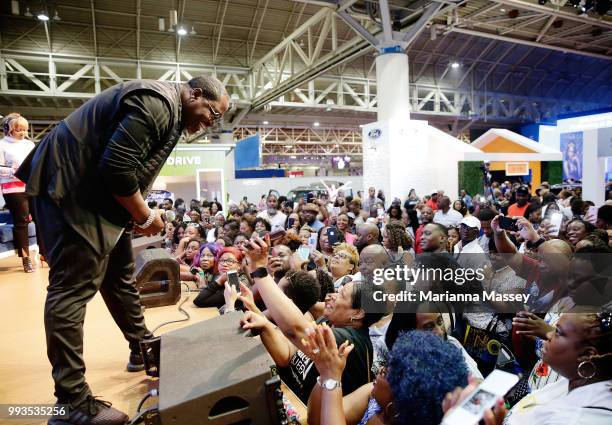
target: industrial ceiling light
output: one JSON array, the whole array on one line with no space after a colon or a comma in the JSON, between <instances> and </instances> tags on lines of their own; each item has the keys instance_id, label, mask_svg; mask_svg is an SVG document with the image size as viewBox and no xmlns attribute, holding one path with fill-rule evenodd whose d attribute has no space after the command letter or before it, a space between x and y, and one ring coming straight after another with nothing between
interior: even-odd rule
<instances>
[{"instance_id":1,"label":"industrial ceiling light","mask_svg":"<svg viewBox=\"0 0 612 425\"><path fill-rule=\"evenodd\" d=\"M197 34L194 28L194 26L192 26L191 29L192 30L188 33L191 35L195 35Z\"/></svg>"},{"instance_id":2,"label":"industrial ceiling light","mask_svg":"<svg viewBox=\"0 0 612 425\"><path fill-rule=\"evenodd\" d=\"M316 127L319 127L320 125L320 123L318 122L314 122L314 124L312 124Z\"/></svg>"},{"instance_id":3,"label":"industrial ceiling light","mask_svg":"<svg viewBox=\"0 0 612 425\"><path fill-rule=\"evenodd\" d=\"M267 121L263 121L263 125L268 125L269 123L269 121L265 120Z\"/></svg>"},{"instance_id":4,"label":"industrial ceiling light","mask_svg":"<svg viewBox=\"0 0 612 425\"><path fill-rule=\"evenodd\" d=\"M183 36L187 34L187 30L182 26L181 26L177 29L177 33L179 36Z\"/></svg>"},{"instance_id":5,"label":"industrial ceiling light","mask_svg":"<svg viewBox=\"0 0 612 425\"><path fill-rule=\"evenodd\" d=\"M459 63L455 61L456 62L452 62L451 64L451 68L456 69L460 67L460 64Z\"/></svg>"},{"instance_id":6,"label":"industrial ceiling light","mask_svg":"<svg viewBox=\"0 0 612 425\"><path fill-rule=\"evenodd\" d=\"M61 21L61 17L59 15L57 10L56 9L52 18L55 21Z\"/></svg>"},{"instance_id":7,"label":"industrial ceiling light","mask_svg":"<svg viewBox=\"0 0 612 425\"><path fill-rule=\"evenodd\" d=\"M19 15L20 13L19 1L17 0L11 0L11 13L14 15Z\"/></svg>"},{"instance_id":8,"label":"industrial ceiling light","mask_svg":"<svg viewBox=\"0 0 612 425\"><path fill-rule=\"evenodd\" d=\"M31 12L29 7L26 7L26 11L24 12L24 16L28 17L32 17L34 15Z\"/></svg>"},{"instance_id":9,"label":"industrial ceiling light","mask_svg":"<svg viewBox=\"0 0 612 425\"><path fill-rule=\"evenodd\" d=\"M37 14L37 19L44 22L49 21L50 18L49 17L47 12L45 11L41 11L41 12Z\"/></svg>"}]
</instances>

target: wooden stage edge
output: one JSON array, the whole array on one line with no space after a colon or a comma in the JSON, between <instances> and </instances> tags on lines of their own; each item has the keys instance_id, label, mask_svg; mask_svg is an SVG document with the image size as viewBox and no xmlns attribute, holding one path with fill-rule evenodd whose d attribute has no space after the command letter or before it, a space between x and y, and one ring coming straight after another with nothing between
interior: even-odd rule
<instances>
[{"instance_id":1,"label":"wooden stage edge","mask_svg":"<svg viewBox=\"0 0 612 425\"><path fill-rule=\"evenodd\" d=\"M0 404L51 404L55 402L50 365L47 358L43 318L48 272L48 268L39 269L30 274L23 273L20 259L16 256L0 259L0 335L2 339L0 354ZM87 307L84 331L84 356L87 367L86 378L95 395L113 403L113 406L133 417L138 404L148 390L152 379L143 372L128 373L125 369L129 354L128 346L98 293ZM218 316L216 309L196 308L191 301L196 296L193 290L189 299L183 306L192 318L188 321L163 326L157 335ZM146 309L145 315L147 326L152 329L162 322L184 318L175 305ZM0 419L0 423L14 425L37 425L47 423L40 420L6 420ZM285 392L300 414L303 424L306 416L305 408L291 392ZM150 407L151 402L147 401L143 408ZM187 293L183 288L182 300Z\"/></svg>"}]
</instances>

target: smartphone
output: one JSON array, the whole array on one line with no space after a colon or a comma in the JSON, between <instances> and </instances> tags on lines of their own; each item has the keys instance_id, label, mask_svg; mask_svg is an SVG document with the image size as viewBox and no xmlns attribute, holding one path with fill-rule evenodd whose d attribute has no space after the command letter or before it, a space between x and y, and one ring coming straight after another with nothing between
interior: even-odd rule
<instances>
[{"instance_id":1,"label":"smartphone","mask_svg":"<svg viewBox=\"0 0 612 425\"><path fill-rule=\"evenodd\" d=\"M385 210L382 208L378 208L377 210L377 214L378 218L384 218L385 216Z\"/></svg>"},{"instance_id":2,"label":"smartphone","mask_svg":"<svg viewBox=\"0 0 612 425\"><path fill-rule=\"evenodd\" d=\"M327 231L328 243L331 247L332 246L338 242L337 228L333 227L328 227Z\"/></svg>"},{"instance_id":3,"label":"smartphone","mask_svg":"<svg viewBox=\"0 0 612 425\"><path fill-rule=\"evenodd\" d=\"M307 261L309 259L310 253L310 247L308 246L300 246L297 250L297 254L299 258L303 261Z\"/></svg>"},{"instance_id":4,"label":"smartphone","mask_svg":"<svg viewBox=\"0 0 612 425\"><path fill-rule=\"evenodd\" d=\"M551 215L550 222L550 228L549 235L553 236L558 237L561 226L563 215L561 212L556 212Z\"/></svg>"},{"instance_id":5,"label":"smartphone","mask_svg":"<svg viewBox=\"0 0 612 425\"><path fill-rule=\"evenodd\" d=\"M228 283L235 288L238 293L240 290L238 275L237 271L233 270L231 270L227 272Z\"/></svg>"},{"instance_id":6,"label":"smartphone","mask_svg":"<svg viewBox=\"0 0 612 425\"><path fill-rule=\"evenodd\" d=\"M311 233L311 234L308 240L308 246L312 249L316 249L317 245L317 233Z\"/></svg>"},{"instance_id":7,"label":"smartphone","mask_svg":"<svg viewBox=\"0 0 612 425\"><path fill-rule=\"evenodd\" d=\"M506 230L517 232L518 230L517 219L509 218L511 217L500 216L499 219L499 225L501 229Z\"/></svg>"},{"instance_id":8,"label":"smartphone","mask_svg":"<svg viewBox=\"0 0 612 425\"><path fill-rule=\"evenodd\" d=\"M333 207L332 210L332 216L337 217L339 215L341 208L339 207Z\"/></svg>"},{"instance_id":9,"label":"smartphone","mask_svg":"<svg viewBox=\"0 0 612 425\"><path fill-rule=\"evenodd\" d=\"M196 275L198 274L198 271L196 267L191 267L189 271L190 271L191 274Z\"/></svg>"},{"instance_id":10,"label":"smartphone","mask_svg":"<svg viewBox=\"0 0 612 425\"><path fill-rule=\"evenodd\" d=\"M288 217L287 226L288 228L292 228L294 226L295 220L294 218L290 217L289 219Z\"/></svg>"},{"instance_id":11,"label":"smartphone","mask_svg":"<svg viewBox=\"0 0 612 425\"><path fill-rule=\"evenodd\" d=\"M518 376L498 370L494 370L476 389L473 393L458 406L442 421L442 425L455 425L476 424L482 419L486 410L492 408L499 397L503 397L519 380Z\"/></svg>"},{"instance_id":12,"label":"smartphone","mask_svg":"<svg viewBox=\"0 0 612 425\"><path fill-rule=\"evenodd\" d=\"M267 231L260 231L262 232L258 232L258 236L263 239L264 239L267 234L269 234L269 232Z\"/></svg>"}]
</instances>

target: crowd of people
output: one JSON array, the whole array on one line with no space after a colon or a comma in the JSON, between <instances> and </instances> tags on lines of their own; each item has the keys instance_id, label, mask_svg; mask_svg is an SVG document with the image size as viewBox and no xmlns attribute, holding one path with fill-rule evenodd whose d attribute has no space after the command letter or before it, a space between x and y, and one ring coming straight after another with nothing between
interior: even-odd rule
<instances>
[{"instance_id":1,"label":"crowd of people","mask_svg":"<svg viewBox=\"0 0 612 425\"><path fill-rule=\"evenodd\" d=\"M150 203L150 207L165 210L164 246L180 264L181 278L197 286L196 307L218 307L221 313L244 310L243 327L260 336L283 380L308 407L308 423L323 424L437 424L493 370L501 368L497 352L504 350L510 359L502 368L520 376L519 383L485 417L486 423L546 423L605 424L612 418L612 323L610 269L606 254L611 253L612 203L598 207L580 197L580 190L553 193L545 182L534 192L529 185L493 182L488 196L471 196L462 190L459 199L452 200L441 191L420 198L412 189L405 200L386 200L373 187L362 197L313 195L295 201L269 194L258 206L245 200L223 209L219 202L171 200ZM391 301L367 304L376 288L372 282L376 271L402 266L428 268L476 267L486 260L485 277L465 285L504 294L529 294L529 303L512 314L502 300L478 305L426 302L407 312ZM383 292L397 294L409 287L405 281L390 279L382 285ZM454 282L442 281L421 282L419 287L446 288ZM234 284L227 276L238 275Z\"/></svg>"}]
</instances>

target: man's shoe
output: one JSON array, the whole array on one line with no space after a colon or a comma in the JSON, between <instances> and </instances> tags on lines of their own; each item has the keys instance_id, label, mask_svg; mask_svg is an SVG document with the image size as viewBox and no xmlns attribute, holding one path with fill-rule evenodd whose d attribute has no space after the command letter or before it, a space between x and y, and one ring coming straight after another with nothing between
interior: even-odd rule
<instances>
[{"instance_id":1,"label":"man's shoe","mask_svg":"<svg viewBox=\"0 0 612 425\"><path fill-rule=\"evenodd\" d=\"M48 425L124 425L129 421L129 417L124 413L112 407L111 403L106 401L101 400L89 395L85 402L80 405L76 408L70 408L68 419L55 419L53 418L48 421Z\"/></svg>"},{"instance_id":2,"label":"man's shoe","mask_svg":"<svg viewBox=\"0 0 612 425\"><path fill-rule=\"evenodd\" d=\"M126 368L128 372L136 372L143 371L145 368L144 361L142 355L140 351L132 351L130 354L128 363Z\"/></svg>"}]
</instances>

